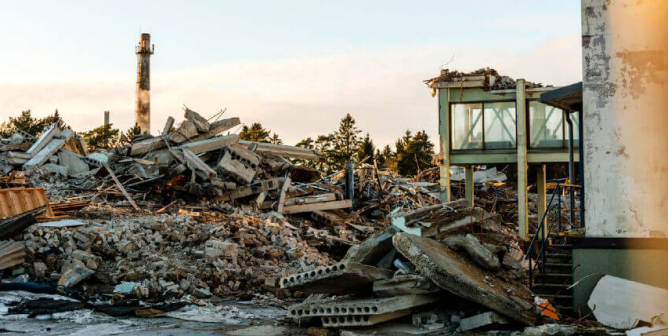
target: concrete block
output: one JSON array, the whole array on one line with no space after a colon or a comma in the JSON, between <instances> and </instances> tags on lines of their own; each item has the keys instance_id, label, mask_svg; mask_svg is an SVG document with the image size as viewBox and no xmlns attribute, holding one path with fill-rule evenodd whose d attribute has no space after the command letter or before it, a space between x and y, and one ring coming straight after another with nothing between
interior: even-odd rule
<instances>
[{"instance_id":1,"label":"concrete block","mask_svg":"<svg viewBox=\"0 0 668 336\"><path fill-rule=\"evenodd\" d=\"M59 164L68 168L68 176L74 177L79 176L88 172L89 172L89 168L88 164L84 161L84 157L72 151L66 149L62 149L58 152Z\"/></svg>"},{"instance_id":2,"label":"concrete block","mask_svg":"<svg viewBox=\"0 0 668 336\"><path fill-rule=\"evenodd\" d=\"M295 274L282 278L280 282L282 288L286 288L311 293L347 294L353 292L367 291L376 280L387 279L391 277L392 273L391 271L357 263L349 262L343 262L327 267L323 267L307 272Z\"/></svg>"},{"instance_id":3,"label":"concrete block","mask_svg":"<svg viewBox=\"0 0 668 336\"><path fill-rule=\"evenodd\" d=\"M209 132L210 128L210 125L208 121L198 113L187 108L186 107L184 117L189 120L193 122L199 132Z\"/></svg>"},{"instance_id":4,"label":"concrete block","mask_svg":"<svg viewBox=\"0 0 668 336\"><path fill-rule=\"evenodd\" d=\"M351 247L347 252L342 261L347 262L352 262L370 265L375 265L388 253L393 249L392 240L392 236L398 232L397 228L391 225L387 230L372 235L359 244Z\"/></svg>"},{"instance_id":5,"label":"concrete block","mask_svg":"<svg viewBox=\"0 0 668 336\"><path fill-rule=\"evenodd\" d=\"M428 278L441 288L455 295L482 305L511 319L530 325L535 324L540 314L533 302L531 292L523 283L508 281L497 278L495 274L463 259L453 251L444 245L434 240L404 233L398 233L393 238L394 247L415 266L418 273Z\"/></svg>"},{"instance_id":6,"label":"concrete block","mask_svg":"<svg viewBox=\"0 0 668 336\"><path fill-rule=\"evenodd\" d=\"M358 315L336 316L327 316L321 317L321 321L324 327L333 328L363 326L369 326L385 322L391 320L406 316L411 314L412 309L406 309L404 310L396 311L384 314L374 315Z\"/></svg>"},{"instance_id":7,"label":"concrete block","mask_svg":"<svg viewBox=\"0 0 668 336\"><path fill-rule=\"evenodd\" d=\"M476 237L468 233L466 236L454 236L446 237L443 241L444 244L455 250L464 249L471 258L480 266L486 269L494 270L498 270L500 266L498 258L489 251L486 247L482 245Z\"/></svg>"},{"instance_id":8,"label":"concrete block","mask_svg":"<svg viewBox=\"0 0 668 336\"><path fill-rule=\"evenodd\" d=\"M178 144L182 143L191 138L197 136L198 132L197 128L193 122L189 120L184 120L179 126L173 134L171 134L170 140Z\"/></svg>"},{"instance_id":9,"label":"concrete block","mask_svg":"<svg viewBox=\"0 0 668 336\"><path fill-rule=\"evenodd\" d=\"M63 176L68 176L68 168L64 166L52 163L47 163L49 164L45 164L41 167L44 172L48 174L58 175Z\"/></svg>"},{"instance_id":10,"label":"concrete block","mask_svg":"<svg viewBox=\"0 0 668 336\"><path fill-rule=\"evenodd\" d=\"M296 319L309 317L328 316L363 315L381 315L420 306L439 301L440 297L436 295L408 295L385 298L359 299L345 300L324 300L299 304L289 307L287 316Z\"/></svg>"},{"instance_id":11,"label":"concrete block","mask_svg":"<svg viewBox=\"0 0 668 336\"><path fill-rule=\"evenodd\" d=\"M440 292L440 289L432 281L422 276L414 274L404 274L402 275L395 275L392 279L374 281L373 286L373 292L380 297L389 297L403 295L424 294Z\"/></svg>"},{"instance_id":12,"label":"concrete block","mask_svg":"<svg viewBox=\"0 0 668 336\"><path fill-rule=\"evenodd\" d=\"M507 319L494 312L490 311L485 313L479 314L471 317L465 318L460 321L460 327L462 331L466 331L484 327L497 327L501 325L505 325L510 323Z\"/></svg>"}]
</instances>

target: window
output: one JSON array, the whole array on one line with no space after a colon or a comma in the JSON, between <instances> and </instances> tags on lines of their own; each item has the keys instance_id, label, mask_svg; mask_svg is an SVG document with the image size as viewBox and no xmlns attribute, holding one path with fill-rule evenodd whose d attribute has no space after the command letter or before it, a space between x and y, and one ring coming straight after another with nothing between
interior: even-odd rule
<instances>
[{"instance_id":1,"label":"window","mask_svg":"<svg viewBox=\"0 0 668 336\"><path fill-rule=\"evenodd\" d=\"M500 102L496 103L484 103L484 144L485 149L511 149L516 147L516 111L514 102Z\"/></svg>"},{"instance_id":2,"label":"window","mask_svg":"<svg viewBox=\"0 0 668 336\"><path fill-rule=\"evenodd\" d=\"M474 104L452 104L451 121L452 149L456 150L475 149L483 149L483 124L482 103L476 103Z\"/></svg>"},{"instance_id":3,"label":"window","mask_svg":"<svg viewBox=\"0 0 668 336\"><path fill-rule=\"evenodd\" d=\"M451 149L456 150L499 149L511 149L516 148L516 111L515 102L495 102L491 103L469 103L467 104L455 103L451 105Z\"/></svg>"},{"instance_id":4,"label":"window","mask_svg":"<svg viewBox=\"0 0 668 336\"><path fill-rule=\"evenodd\" d=\"M573 139L574 147L579 147L579 124L580 122L579 117L580 113L575 112L570 114L570 117L573 123ZM568 139L568 132L566 135L566 139ZM566 146L568 145L566 142Z\"/></svg>"},{"instance_id":5,"label":"window","mask_svg":"<svg viewBox=\"0 0 668 336\"><path fill-rule=\"evenodd\" d=\"M564 118L562 110L551 106L546 105L536 101L529 102L529 117L530 139L530 147L535 148L561 148L565 146L564 139Z\"/></svg>"}]
</instances>

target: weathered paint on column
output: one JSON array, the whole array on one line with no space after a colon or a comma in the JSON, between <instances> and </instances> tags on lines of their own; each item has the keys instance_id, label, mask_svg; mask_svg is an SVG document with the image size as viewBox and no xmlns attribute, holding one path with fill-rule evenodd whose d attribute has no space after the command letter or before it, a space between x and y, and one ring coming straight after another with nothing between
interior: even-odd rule
<instances>
[{"instance_id":1,"label":"weathered paint on column","mask_svg":"<svg viewBox=\"0 0 668 336\"><path fill-rule=\"evenodd\" d=\"M471 207L474 207L474 197L475 199L474 190L474 180L473 176L474 168L472 165L468 165L466 166L465 167L465 197L467 201Z\"/></svg>"},{"instance_id":2,"label":"weathered paint on column","mask_svg":"<svg viewBox=\"0 0 668 336\"><path fill-rule=\"evenodd\" d=\"M440 146L442 157L442 163L440 167L440 196L442 203L450 202L451 198L450 177L450 148L449 141L450 137L449 116L449 99L450 101L449 93L449 89L438 89L439 99L439 124Z\"/></svg>"},{"instance_id":3,"label":"weathered paint on column","mask_svg":"<svg viewBox=\"0 0 668 336\"><path fill-rule=\"evenodd\" d=\"M518 193L518 217L519 235L521 239L528 240L528 195L527 193L528 179L527 146L526 119L525 82L524 78L516 80L516 101L517 123L517 171L518 179L517 183Z\"/></svg>"},{"instance_id":4,"label":"weathered paint on column","mask_svg":"<svg viewBox=\"0 0 668 336\"><path fill-rule=\"evenodd\" d=\"M668 97L668 1L632 1L582 0L584 140L584 177L586 184L585 211L586 237L667 237L668 231Z\"/></svg>"},{"instance_id":5,"label":"weathered paint on column","mask_svg":"<svg viewBox=\"0 0 668 336\"><path fill-rule=\"evenodd\" d=\"M150 34L144 34L141 34L140 43L136 48L136 52L138 59L137 71L136 112L136 123L141 130L141 133L150 133L150 56L154 53L154 49L150 42Z\"/></svg>"},{"instance_id":6,"label":"weathered paint on column","mask_svg":"<svg viewBox=\"0 0 668 336\"><path fill-rule=\"evenodd\" d=\"M545 213L546 209L546 164L540 164L536 166L537 176L536 184L537 188L537 214L538 220L539 222ZM546 236L547 230L542 230L536 233L540 235ZM544 228L550 225L546 217L544 225ZM540 221L538 224L540 225Z\"/></svg>"}]
</instances>

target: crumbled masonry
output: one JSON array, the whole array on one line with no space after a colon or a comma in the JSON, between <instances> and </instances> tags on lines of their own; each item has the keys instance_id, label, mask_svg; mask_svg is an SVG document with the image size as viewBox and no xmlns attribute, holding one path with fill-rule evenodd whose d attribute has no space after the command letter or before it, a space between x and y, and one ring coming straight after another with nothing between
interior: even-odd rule
<instances>
[{"instance_id":1,"label":"crumbled masonry","mask_svg":"<svg viewBox=\"0 0 668 336\"><path fill-rule=\"evenodd\" d=\"M463 200L440 204L437 169L422 170L414 179L400 178L363 160L353 167L353 184L347 186L343 170L326 177L314 168L294 164L291 160L318 162L321 153L312 149L239 140L237 134L223 134L242 122L237 117L210 121L187 107L182 122L170 117L160 136L140 135L123 148L89 151L79 134L52 124L36 138L20 132L0 141L0 241L1 286L25 283L45 291L69 295L107 314L155 317L191 304L207 304L222 299L240 300L254 297L287 309L283 323L304 323L319 328L348 329L351 334L370 329L394 332L444 334L495 325L533 325L542 319L523 280L527 278L523 246L515 234L512 203L512 191L497 180L477 182L479 194L473 207ZM55 301L34 301L20 310L31 314L82 309L81 303L63 305ZM345 199L346 188L353 188L353 199Z\"/></svg>"}]
</instances>

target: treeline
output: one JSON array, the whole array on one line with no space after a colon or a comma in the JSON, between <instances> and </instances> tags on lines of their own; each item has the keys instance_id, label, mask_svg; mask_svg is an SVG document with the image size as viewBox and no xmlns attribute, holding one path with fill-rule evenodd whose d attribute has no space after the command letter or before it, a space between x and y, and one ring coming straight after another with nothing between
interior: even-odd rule
<instances>
[{"instance_id":1,"label":"treeline","mask_svg":"<svg viewBox=\"0 0 668 336\"><path fill-rule=\"evenodd\" d=\"M343 169L348 161L358 163L363 160L367 163L377 165L379 169L389 169L396 172L402 176L414 176L420 171L433 167L432 160L434 153L434 145L424 130L414 134L409 130L402 136L395 141L393 149L388 144L381 149L376 147L368 132L363 137L361 130L357 128L355 119L348 113L341 120L337 129L328 134L305 138L297 143L296 146L317 150L324 153L323 159L318 161L298 160L296 163L315 168L329 174ZM38 136L44 128L56 122L61 129L68 127L62 119L58 111L52 115L42 118L34 118L29 110L25 110L17 117L10 117L8 122L0 123L0 137L5 138L11 136L18 128L34 136ZM139 128L135 126L123 132L109 124L101 126L79 134L83 136L90 150L115 148L131 142L134 135L139 133ZM244 140L277 144L284 144L277 133L263 127L261 123L256 122L249 125L244 125L239 134L240 139Z\"/></svg>"},{"instance_id":2,"label":"treeline","mask_svg":"<svg viewBox=\"0 0 668 336\"><path fill-rule=\"evenodd\" d=\"M424 130L414 134L408 129L405 134L395 141L394 149L387 145L380 149L376 147L368 132L363 137L361 130L357 128L355 119L349 113L340 120L338 128L331 133L307 138L298 142L296 146L317 150L325 153L322 161L309 161L299 160L295 163L316 168L328 174L344 169L347 162L351 161L357 163L363 160L370 164L377 164L379 169L387 168L403 176L412 176L423 170L433 167L432 160L434 153L434 145ZM245 140L279 144L284 143L278 135L265 128L259 123L253 123L250 127L244 126L239 134L241 139Z\"/></svg>"}]
</instances>

